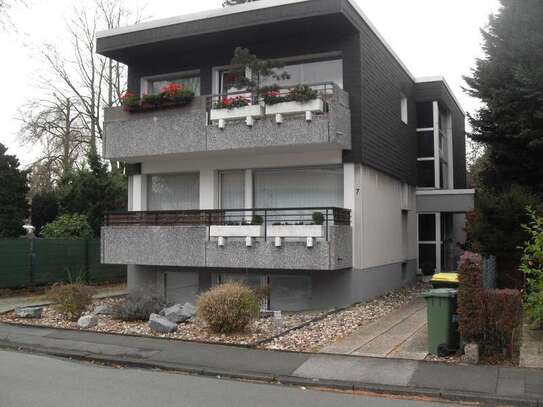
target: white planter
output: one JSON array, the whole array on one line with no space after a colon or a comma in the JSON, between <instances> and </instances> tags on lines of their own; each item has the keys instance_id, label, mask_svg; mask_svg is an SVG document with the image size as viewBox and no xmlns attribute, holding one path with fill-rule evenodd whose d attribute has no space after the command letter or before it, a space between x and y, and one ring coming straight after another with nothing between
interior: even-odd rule
<instances>
[{"instance_id":1,"label":"white planter","mask_svg":"<svg viewBox=\"0 0 543 407\"><path fill-rule=\"evenodd\" d=\"M294 101L287 102L283 102L272 105L266 105L266 115L285 114L291 114L307 112L307 111L314 112L323 112L323 103L322 99L314 99L307 102L302 103Z\"/></svg>"},{"instance_id":2,"label":"white planter","mask_svg":"<svg viewBox=\"0 0 543 407\"><path fill-rule=\"evenodd\" d=\"M267 227L267 235L270 237L285 237L283 238L293 237L308 238L306 237L319 238L324 237L324 226L320 225L272 225Z\"/></svg>"},{"instance_id":3,"label":"white planter","mask_svg":"<svg viewBox=\"0 0 543 407\"><path fill-rule=\"evenodd\" d=\"M228 109L212 109L210 112L210 121L227 120L244 119L248 117L256 117L262 115L262 106L258 105L252 105L243 107Z\"/></svg>"},{"instance_id":4,"label":"white planter","mask_svg":"<svg viewBox=\"0 0 543 407\"><path fill-rule=\"evenodd\" d=\"M263 229L264 229L262 225L212 225L210 228L210 236L213 237L263 237Z\"/></svg>"}]
</instances>

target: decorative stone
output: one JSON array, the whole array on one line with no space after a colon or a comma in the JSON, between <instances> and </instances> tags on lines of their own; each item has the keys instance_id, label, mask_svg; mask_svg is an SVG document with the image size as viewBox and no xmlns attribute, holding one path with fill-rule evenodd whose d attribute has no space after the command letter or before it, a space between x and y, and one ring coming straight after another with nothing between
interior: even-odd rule
<instances>
[{"instance_id":1,"label":"decorative stone","mask_svg":"<svg viewBox=\"0 0 543 407\"><path fill-rule=\"evenodd\" d=\"M79 328L88 329L94 327L98 324L98 320L96 316L91 314L90 315L86 315L79 318L78 323Z\"/></svg>"},{"instance_id":2,"label":"decorative stone","mask_svg":"<svg viewBox=\"0 0 543 407\"><path fill-rule=\"evenodd\" d=\"M151 314L150 319L149 317L148 325L153 331L161 333L168 333L175 332L177 328L177 325L169 320L165 317L157 314Z\"/></svg>"},{"instance_id":3,"label":"decorative stone","mask_svg":"<svg viewBox=\"0 0 543 407\"><path fill-rule=\"evenodd\" d=\"M464 346L464 350L463 361L470 364L478 364L479 362L479 348L478 344L474 343L469 343Z\"/></svg>"},{"instance_id":4,"label":"decorative stone","mask_svg":"<svg viewBox=\"0 0 543 407\"><path fill-rule=\"evenodd\" d=\"M163 316L170 321L176 323L180 323L185 321L191 318L195 314L196 310L194 306L190 303L186 303L182 306L181 304L176 304L170 307L163 309L160 313L161 316Z\"/></svg>"},{"instance_id":5,"label":"decorative stone","mask_svg":"<svg viewBox=\"0 0 543 407\"><path fill-rule=\"evenodd\" d=\"M21 318L38 319L42 317L42 313L43 309L42 307L16 307L15 311L16 317Z\"/></svg>"},{"instance_id":6,"label":"decorative stone","mask_svg":"<svg viewBox=\"0 0 543 407\"><path fill-rule=\"evenodd\" d=\"M196 313L196 308L193 304L186 302L183 306L183 310L184 314L190 317L193 317Z\"/></svg>"},{"instance_id":7,"label":"decorative stone","mask_svg":"<svg viewBox=\"0 0 543 407\"><path fill-rule=\"evenodd\" d=\"M94 314L97 315L112 315L113 310L111 305L105 304L100 304L102 305L98 305L94 310Z\"/></svg>"}]
</instances>

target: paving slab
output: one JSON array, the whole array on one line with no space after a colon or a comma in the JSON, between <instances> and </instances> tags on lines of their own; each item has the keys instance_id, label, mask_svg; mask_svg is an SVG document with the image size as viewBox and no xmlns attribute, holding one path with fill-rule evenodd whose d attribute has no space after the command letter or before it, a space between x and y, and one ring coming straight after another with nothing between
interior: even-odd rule
<instances>
[{"instance_id":1,"label":"paving slab","mask_svg":"<svg viewBox=\"0 0 543 407\"><path fill-rule=\"evenodd\" d=\"M330 355L318 355L311 357L297 369L293 373L294 376L328 380L337 380L373 384L382 384L398 386L408 386L413 375L417 369L417 362L413 361L378 358L362 358L350 356Z\"/></svg>"},{"instance_id":2,"label":"paving slab","mask_svg":"<svg viewBox=\"0 0 543 407\"><path fill-rule=\"evenodd\" d=\"M425 341L426 309L426 303L422 297L417 299L384 317L361 328L351 335L322 349L322 353L349 354L361 356L413 358L421 360L427 356Z\"/></svg>"},{"instance_id":3,"label":"paving slab","mask_svg":"<svg viewBox=\"0 0 543 407\"><path fill-rule=\"evenodd\" d=\"M523 330L523 336L520 354L519 365L523 367L534 368L539 368L543 369L543 329L536 330L530 329L528 325L524 323Z\"/></svg>"},{"instance_id":4,"label":"paving slab","mask_svg":"<svg viewBox=\"0 0 543 407\"><path fill-rule=\"evenodd\" d=\"M420 360L424 360L428 354L428 342L427 325L425 324L409 338L398 347L387 355L387 357L406 359Z\"/></svg>"}]
</instances>

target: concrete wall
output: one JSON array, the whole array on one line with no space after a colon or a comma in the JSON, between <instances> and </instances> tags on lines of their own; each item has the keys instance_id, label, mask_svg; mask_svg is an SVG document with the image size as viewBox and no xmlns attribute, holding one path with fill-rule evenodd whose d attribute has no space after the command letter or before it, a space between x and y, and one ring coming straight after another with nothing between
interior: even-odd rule
<instances>
[{"instance_id":1,"label":"concrete wall","mask_svg":"<svg viewBox=\"0 0 543 407\"><path fill-rule=\"evenodd\" d=\"M271 147L286 149L294 147L319 146L333 145L340 149L351 149L351 125L348 95L336 85L333 94L328 97L329 111L320 115L314 114L312 121L306 121L304 115L285 116L283 124L278 125L273 117L265 117L255 120L253 127L248 127L243 120L227 121L226 129L220 129L214 124L207 125L206 118L205 97L198 97L187 107L139 113L128 113L119 108L106 109L104 153L106 158L133 161L155 156L165 157L177 154L216 152L221 151L253 151L259 149L267 150Z\"/></svg>"},{"instance_id":2,"label":"concrete wall","mask_svg":"<svg viewBox=\"0 0 543 407\"><path fill-rule=\"evenodd\" d=\"M111 226L102 228L102 263L114 264L193 267L242 268L300 270L334 270L352 267L351 251L352 233L350 226L329 226L329 240L315 238L314 247L308 248L305 241L300 239L293 240L284 239L282 247L276 249L273 240L254 239L252 247L246 247L245 239L229 238L224 247L218 247L216 239L208 240L206 226Z\"/></svg>"}]
</instances>

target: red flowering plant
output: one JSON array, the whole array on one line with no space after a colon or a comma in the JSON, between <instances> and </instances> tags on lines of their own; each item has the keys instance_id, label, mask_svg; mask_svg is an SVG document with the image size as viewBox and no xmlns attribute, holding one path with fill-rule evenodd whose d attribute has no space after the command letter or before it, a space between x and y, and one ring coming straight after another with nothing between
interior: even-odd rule
<instances>
[{"instance_id":1,"label":"red flowering plant","mask_svg":"<svg viewBox=\"0 0 543 407\"><path fill-rule=\"evenodd\" d=\"M140 98L133 93L129 91L127 91L120 97L120 101L121 105L125 111L132 112L138 111L140 108Z\"/></svg>"},{"instance_id":2,"label":"red flowering plant","mask_svg":"<svg viewBox=\"0 0 543 407\"><path fill-rule=\"evenodd\" d=\"M272 105L283 102L287 99L281 94L280 89L278 85L273 85L271 86L263 87L259 89L259 94L262 99L266 105Z\"/></svg>"},{"instance_id":3,"label":"red flowering plant","mask_svg":"<svg viewBox=\"0 0 543 407\"><path fill-rule=\"evenodd\" d=\"M214 104L214 109L229 109L244 107L250 105L250 99L242 96L238 96L234 97L225 97L221 99Z\"/></svg>"}]
</instances>

